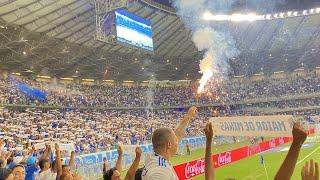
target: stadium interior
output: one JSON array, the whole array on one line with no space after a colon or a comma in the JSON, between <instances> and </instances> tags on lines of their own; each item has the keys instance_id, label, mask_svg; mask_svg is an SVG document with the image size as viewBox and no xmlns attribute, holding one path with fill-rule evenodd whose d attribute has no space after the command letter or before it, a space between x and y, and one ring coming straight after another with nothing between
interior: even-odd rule
<instances>
[{"instance_id":1,"label":"stadium interior","mask_svg":"<svg viewBox=\"0 0 320 180\"><path fill-rule=\"evenodd\" d=\"M81 179L103 179L103 157L109 158L109 167L114 166L118 157L115 153L119 142L123 143L125 154L123 162L124 171L120 173L123 178L133 161L137 144L142 146L143 154L151 153L152 134L157 128L166 127L174 129L192 106L198 107L198 114L186 129L185 138L178 146L178 152L171 162L174 166L204 157L205 137L203 129L210 117L231 117L285 115L296 117L304 117L303 122L313 128L313 137L308 137L299 159L292 179L299 179L302 166L310 157L319 162L320 144L319 138L320 108L320 0L273 0L266 2L255 0L228 0L224 2L201 0L194 6L191 0L0 0L0 160L5 159L7 166L19 164L16 157L25 156L25 151L34 151L39 156L45 152L45 143L59 142L64 149L61 157L66 164L70 162L69 153L74 150L77 158L73 169ZM280 143L279 147L274 147L269 151L263 151L237 162L222 162L224 166L216 169L216 179L273 179L290 145ZM273 140L269 137L225 136L214 137L213 153L217 154L245 146L254 147L261 141ZM198 179L205 179L203 172L191 175ZM11 152L7 159L2 156L2 152ZM204 9L205 3L213 6ZM30 176L26 168L26 179ZM232 174L238 170L240 174Z\"/></svg>"}]
</instances>

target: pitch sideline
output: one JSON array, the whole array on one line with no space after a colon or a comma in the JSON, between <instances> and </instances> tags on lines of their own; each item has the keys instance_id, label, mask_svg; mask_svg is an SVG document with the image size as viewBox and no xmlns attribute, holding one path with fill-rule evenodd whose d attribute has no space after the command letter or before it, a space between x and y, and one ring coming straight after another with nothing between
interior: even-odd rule
<instances>
[{"instance_id":1,"label":"pitch sideline","mask_svg":"<svg viewBox=\"0 0 320 180\"><path fill-rule=\"evenodd\" d=\"M297 162L297 165L301 163L306 159L309 157L318 150L320 149L320 146L314 150L306 156L301 160Z\"/></svg>"}]
</instances>

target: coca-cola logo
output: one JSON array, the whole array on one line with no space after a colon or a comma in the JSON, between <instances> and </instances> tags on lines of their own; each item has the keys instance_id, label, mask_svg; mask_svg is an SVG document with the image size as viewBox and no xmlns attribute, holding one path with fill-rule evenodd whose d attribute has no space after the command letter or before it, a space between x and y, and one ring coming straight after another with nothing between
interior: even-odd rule
<instances>
[{"instance_id":1,"label":"coca-cola logo","mask_svg":"<svg viewBox=\"0 0 320 180\"><path fill-rule=\"evenodd\" d=\"M284 144L284 140L281 136L279 139L279 144Z\"/></svg>"},{"instance_id":2,"label":"coca-cola logo","mask_svg":"<svg viewBox=\"0 0 320 180\"><path fill-rule=\"evenodd\" d=\"M191 177L199 175L205 172L205 164L204 160L198 160L194 162L190 162L186 164L185 171L185 176L187 179Z\"/></svg>"},{"instance_id":3,"label":"coca-cola logo","mask_svg":"<svg viewBox=\"0 0 320 180\"><path fill-rule=\"evenodd\" d=\"M218 159L218 166L222 166L228 164L232 162L231 153L232 152L227 152L219 154Z\"/></svg>"},{"instance_id":4,"label":"coca-cola logo","mask_svg":"<svg viewBox=\"0 0 320 180\"><path fill-rule=\"evenodd\" d=\"M276 147L276 145L275 140L271 140L270 142L269 140L269 147L272 148Z\"/></svg>"}]
</instances>

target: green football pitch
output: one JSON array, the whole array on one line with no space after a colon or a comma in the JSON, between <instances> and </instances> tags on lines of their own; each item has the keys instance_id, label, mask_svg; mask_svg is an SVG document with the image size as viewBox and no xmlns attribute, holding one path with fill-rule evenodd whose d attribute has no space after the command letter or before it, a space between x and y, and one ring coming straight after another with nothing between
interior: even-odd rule
<instances>
[{"instance_id":1,"label":"green football pitch","mask_svg":"<svg viewBox=\"0 0 320 180\"><path fill-rule=\"evenodd\" d=\"M238 180L264 180L273 179L277 171L284 159L288 151L287 151L291 143L287 143L281 147L277 148L277 150L269 153L265 153L264 155L265 168L261 163L260 159L260 155L256 155L233 163L222 167L215 170L215 176L217 180L235 179ZM294 173L292 179L293 180L300 180L300 172L302 167L307 160L313 159L320 162L320 142L308 142L304 144L309 146L305 147L301 150ZM172 164L180 164L186 162L204 157L204 149L200 149L192 152L192 154L188 156L188 155L175 156L172 160ZM222 152L234 149L248 145L248 143L239 143L237 144L232 144L213 147L212 153L216 153ZM191 179L195 180L203 180L205 175L201 175Z\"/></svg>"},{"instance_id":2,"label":"green football pitch","mask_svg":"<svg viewBox=\"0 0 320 180\"><path fill-rule=\"evenodd\" d=\"M260 155L256 155L233 163L219 168L215 170L215 174L216 180L264 180L273 179L276 173L284 159L287 153L291 143L287 143L271 152L263 153L265 165L264 167L261 163ZM302 167L307 160L313 159L320 162L320 144L319 140L316 142L307 142L303 144L309 147L303 147L300 153L294 173L291 179L294 180L300 180L300 172ZM204 157L204 149L191 151L191 155L179 155L172 158L172 164L176 165L194 160L199 159ZM250 144L247 142L241 142L241 143L221 145L219 146L213 146L212 153L214 154L239 148ZM200 176L193 177L192 180L204 180L204 175L198 175ZM126 172L125 170L121 175L125 176Z\"/></svg>"}]
</instances>

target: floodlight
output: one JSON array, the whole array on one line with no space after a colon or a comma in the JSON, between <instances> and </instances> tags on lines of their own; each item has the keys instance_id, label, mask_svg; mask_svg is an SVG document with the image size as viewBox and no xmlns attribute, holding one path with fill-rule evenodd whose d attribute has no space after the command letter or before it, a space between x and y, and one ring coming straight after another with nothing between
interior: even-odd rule
<instances>
[{"instance_id":1,"label":"floodlight","mask_svg":"<svg viewBox=\"0 0 320 180\"><path fill-rule=\"evenodd\" d=\"M268 14L264 17L267 19L271 19L271 14Z\"/></svg>"},{"instance_id":2,"label":"floodlight","mask_svg":"<svg viewBox=\"0 0 320 180\"><path fill-rule=\"evenodd\" d=\"M309 11L312 15L315 11L315 9L310 9Z\"/></svg>"},{"instance_id":3,"label":"floodlight","mask_svg":"<svg viewBox=\"0 0 320 180\"><path fill-rule=\"evenodd\" d=\"M285 13L280 13L280 17L283 18Z\"/></svg>"},{"instance_id":4,"label":"floodlight","mask_svg":"<svg viewBox=\"0 0 320 180\"><path fill-rule=\"evenodd\" d=\"M203 14L203 19L206 20L211 20L213 16L210 12L208 12L208 11Z\"/></svg>"},{"instance_id":5,"label":"floodlight","mask_svg":"<svg viewBox=\"0 0 320 180\"><path fill-rule=\"evenodd\" d=\"M303 13L303 15L307 15L308 14L307 10L304 10Z\"/></svg>"},{"instance_id":6,"label":"floodlight","mask_svg":"<svg viewBox=\"0 0 320 180\"><path fill-rule=\"evenodd\" d=\"M213 20L220 21L230 20L230 16L228 15L216 15L211 17L213 17L212 21Z\"/></svg>"}]
</instances>

